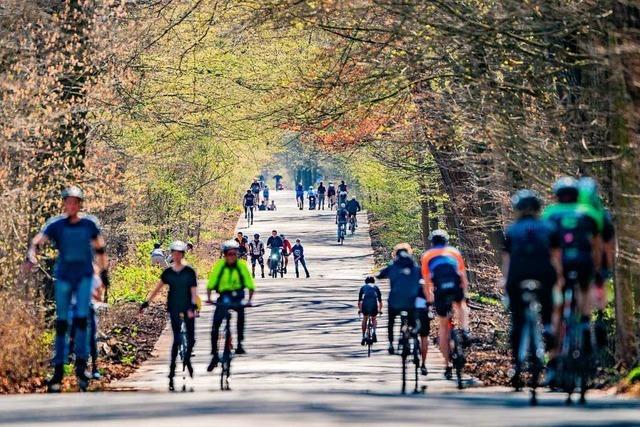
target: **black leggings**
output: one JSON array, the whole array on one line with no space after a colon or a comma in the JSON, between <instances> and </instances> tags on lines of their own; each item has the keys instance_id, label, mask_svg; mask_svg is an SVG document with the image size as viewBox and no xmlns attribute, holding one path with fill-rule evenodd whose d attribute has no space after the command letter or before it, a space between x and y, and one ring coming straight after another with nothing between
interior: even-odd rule
<instances>
[{"instance_id":1,"label":"black leggings","mask_svg":"<svg viewBox=\"0 0 640 427\"><path fill-rule=\"evenodd\" d=\"M245 315L244 307L240 305L241 300L229 306L217 305L213 318L213 325L211 333L212 354L217 354L218 350L218 345L219 331L228 309L233 310L237 312L237 333L238 345L240 345L244 339ZM221 302L219 298L217 302Z\"/></svg>"},{"instance_id":2,"label":"black leggings","mask_svg":"<svg viewBox=\"0 0 640 427\"><path fill-rule=\"evenodd\" d=\"M181 340L181 326L182 320L180 316L181 312L169 312L173 337L173 341L171 350L170 371L171 378L175 372L176 360ZM182 313L186 325L187 341L187 350L184 361L189 362L191 357L192 351L195 344L195 318L189 318L186 312Z\"/></svg>"},{"instance_id":3,"label":"black leggings","mask_svg":"<svg viewBox=\"0 0 640 427\"><path fill-rule=\"evenodd\" d=\"M394 329L395 321L396 317L400 316L401 311L407 311L408 315L408 321L410 327L415 327L415 315L414 310L396 310L389 307L388 310L388 335L389 343L393 345L394 339Z\"/></svg>"}]
</instances>

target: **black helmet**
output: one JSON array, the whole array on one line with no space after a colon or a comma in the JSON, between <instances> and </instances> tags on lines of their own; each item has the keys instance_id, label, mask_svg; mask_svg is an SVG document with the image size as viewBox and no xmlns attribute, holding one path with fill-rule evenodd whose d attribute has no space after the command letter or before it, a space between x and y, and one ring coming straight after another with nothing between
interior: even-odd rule
<instances>
[{"instance_id":1,"label":"black helmet","mask_svg":"<svg viewBox=\"0 0 640 427\"><path fill-rule=\"evenodd\" d=\"M376 283L375 282L375 278L372 276L367 276L365 279L365 283L368 284Z\"/></svg>"},{"instance_id":2,"label":"black helmet","mask_svg":"<svg viewBox=\"0 0 640 427\"><path fill-rule=\"evenodd\" d=\"M529 211L538 212L541 208L541 201L538 195L535 191L527 189L522 189L515 193L511 200L513 209L520 212L525 211Z\"/></svg>"},{"instance_id":3,"label":"black helmet","mask_svg":"<svg viewBox=\"0 0 640 427\"><path fill-rule=\"evenodd\" d=\"M255 233L254 236L254 238L259 239L260 235L261 234Z\"/></svg>"},{"instance_id":4,"label":"black helmet","mask_svg":"<svg viewBox=\"0 0 640 427\"><path fill-rule=\"evenodd\" d=\"M564 201L576 201L579 193L578 185L578 181L576 179L567 176L559 179L555 182L552 188L554 193L559 200Z\"/></svg>"},{"instance_id":5,"label":"black helmet","mask_svg":"<svg viewBox=\"0 0 640 427\"><path fill-rule=\"evenodd\" d=\"M447 244L449 240L449 236L447 232L443 230L439 229L438 229L431 232L428 237L429 241L434 245L439 244Z\"/></svg>"}]
</instances>

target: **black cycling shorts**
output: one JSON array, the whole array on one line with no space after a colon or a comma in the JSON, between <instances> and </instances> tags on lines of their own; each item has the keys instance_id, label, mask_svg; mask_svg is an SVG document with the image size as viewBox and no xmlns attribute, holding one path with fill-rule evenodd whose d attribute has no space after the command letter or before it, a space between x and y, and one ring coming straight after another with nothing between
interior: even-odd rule
<instances>
[{"instance_id":1,"label":"black cycling shorts","mask_svg":"<svg viewBox=\"0 0 640 427\"><path fill-rule=\"evenodd\" d=\"M581 263L583 264L567 265L563 266L563 271L565 282L564 286L565 290L573 287L577 283L581 291L587 291L590 287L593 281L594 274L593 263Z\"/></svg>"},{"instance_id":2,"label":"black cycling shorts","mask_svg":"<svg viewBox=\"0 0 640 427\"><path fill-rule=\"evenodd\" d=\"M464 292L461 286L457 285L451 290L440 290L436 287L434 294L434 307L436 312L438 316L442 317L446 317L451 310L453 301L454 302L458 303L464 300Z\"/></svg>"},{"instance_id":3,"label":"black cycling shorts","mask_svg":"<svg viewBox=\"0 0 640 427\"><path fill-rule=\"evenodd\" d=\"M264 259L262 255L251 255L251 261L252 265L255 265L257 261L260 265L264 265Z\"/></svg>"},{"instance_id":4,"label":"black cycling shorts","mask_svg":"<svg viewBox=\"0 0 640 427\"><path fill-rule=\"evenodd\" d=\"M362 306L362 314L365 316L376 316L379 314L377 301L373 300L375 301L369 302L371 301L363 301Z\"/></svg>"},{"instance_id":5,"label":"black cycling shorts","mask_svg":"<svg viewBox=\"0 0 640 427\"><path fill-rule=\"evenodd\" d=\"M425 337L429 335L430 327L430 319L428 315L428 309L424 308L420 308L415 310L416 316L420 323L420 326L418 332L421 337Z\"/></svg>"}]
</instances>

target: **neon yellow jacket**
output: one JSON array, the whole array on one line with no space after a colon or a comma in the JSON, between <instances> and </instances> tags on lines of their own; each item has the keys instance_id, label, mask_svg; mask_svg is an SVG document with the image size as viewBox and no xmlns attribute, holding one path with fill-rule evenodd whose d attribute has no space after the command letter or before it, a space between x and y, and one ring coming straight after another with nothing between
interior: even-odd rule
<instances>
[{"instance_id":1,"label":"neon yellow jacket","mask_svg":"<svg viewBox=\"0 0 640 427\"><path fill-rule=\"evenodd\" d=\"M219 293L229 292L244 289L255 290L255 285L247 264L245 260L238 260L235 267L228 266L224 259L220 259L213 266L208 276L208 280L207 289L216 291Z\"/></svg>"}]
</instances>

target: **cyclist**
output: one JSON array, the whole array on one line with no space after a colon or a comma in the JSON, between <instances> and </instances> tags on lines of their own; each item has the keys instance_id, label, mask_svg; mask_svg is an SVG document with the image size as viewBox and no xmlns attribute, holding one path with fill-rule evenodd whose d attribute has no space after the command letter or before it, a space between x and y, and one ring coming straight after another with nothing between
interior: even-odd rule
<instances>
[{"instance_id":1,"label":"cyclist","mask_svg":"<svg viewBox=\"0 0 640 427\"><path fill-rule=\"evenodd\" d=\"M249 289L249 296L246 305L251 305L255 289L254 281L248 269L246 261L238 259L238 243L232 240L224 243L222 247L224 258L215 263L209 275L207 288L218 292L219 296L214 314L211 334L212 354L212 359L207 368L208 372L212 372L219 362L218 347L219 330L228 310L232 309L237 312L237 337L238 343L235 353L239 355L246 353L243 346L245 323L245 314L243 302L245 295L245 289Z\"/></svg>"},{"instance_id":2,"label":"cyclist","mask_svg":"<svg viewBox=\"0 0 640 427\"><path fill-rule=\"evenodd\" d=\"M503 252L503 270L505 291L512 320L511 337L511 345L514 364L514 374L511 384L517 389L522 387L521 373L522 369L518 357L524 320L524 309L520 284L526 280L534 280L541 284L536 293L540 307L541 322L544 329L543 333L549 349L551 348L554 335L553 325L557 326L559 310L554 310L554 301L559 304L562 299L561 293L562 283L561 237L553 225L540 219L541 201L536 192L529 190L519 190L512 199L512 206L518 217L506 230Z\"/></svg>"},{"instance_id":3,"label":"cyclist","mask_svg":"<svg viewBox=\"0 0 640 427\"><path fill-rule=\"evenodd\" d=\"M390 283L390 290L387 303L388 311L388 334L389 346L388 350L389 354L394 354L394 329L395 319L403 311L407 311L409 324L412 328L416 326L415 310L415 301L418 296L421 285L421 278L420 269L413 259L411 246L406 243L400 243L394 249L394 260L386 267L378 273L377 278L382 279L389 279Z\"/></svg>"},{"instance_id":4,"label":"cyclist","mask_svg":"<svg viewBox=\"0 0 640 427\"><path fill-rule=\"evenodd\" d=\"M356 218L357 213L361 211L361 206L359 202L357 200L355 196L353 196L346 204L346 208L349 215L349 221L351 221L352 217L355 223L355 227L357 227L357 216Z\"/></svg>"},{"instance_id":5,"label":"cyclist","mask_svg":"<svg viewBox=\"0 0 640 427\"><path fill-rule=\"evenodd\" d=\"M243 204L245 215L245 220L248 216L249 212L253 210L256 203L256 198L253 192L249 189L245 194L243 198Z\"/></svg>"},{"instance_id":6,"label":"cyclist","mask_svg":"<svg viewBox=\"0 0 640 427\"><path fill-rule=\"evenodd\" d=\"M296 239L296 244L292 247L292 251L294 258L296 276L298 279L299 275L298 264L300 263L303 267L306 274L306 278L310 277L306 264L304 253L304 249L302 245L300 239Z\"/></svg>"},{"instance_id":7,"label":"cyclist","mask_svg":"<svg viewBox=\"0 0 640 427\"><path fill-rule=\"evenodd\" d=\"M338 191L341 192L347 193L348 192L348 188L344 180L342 180L338 187Z\"/></svg>"},{"instance_id":8,"label":"cyclist","mask_svg":"<svg viewBox=\"0 0 640 427\"><path fill-rule=\"evenodd\" d=\"M292 246L290 242L285 236L286 235L282 234L280 236L282 240L283 244L282 249L282 254L284 258L284 272L286 275L287 271L288 263L288 258L292 251Z\"/></svg>"},{"instance_id":9,"label":"cyclist","mask_svg":"<svg viewBox=\"0 0 640 427\"><path fill-rule=\"evenodd\" d=\"M260 196L261 185L255 178L250 186L250 190L252 194L253 194L255 198L256 204L259 203L260 199L259 194Z\"/></svg>"},{"instance_id":10,"label":"cyclist","mask_svg":"<svg viewBox=\"0 0 640 427\"><path fill-rule=\"evenodd\" d=\"M69 324L69 309L73 297L76 301L76 309L73 321L76 325L75 342L80 344L76 346L76 360L75 371L81 391L87 389L89 379L86 374L88 354L88 320L94 271L94 257L101 272L100 277L105 287L110 284L107 271L108 263L103 236L96 218L92 216L81 213L84 195L80 188L72 186L62 192L64 214L49 219L41 231L32 239L22 270L29 273L37 263L37 251L48 242L52 242L58 252L54 270L55 284L56 320L55 354L53 360L54 372L48 383L48 392L59 392L64 374Z\"/></svg>"},{"instance_id":11,"label":"cyclist","mask_svg":"<svg viewBox=\"0 0 640 427\"><path fill-rule=\"evenodd\" d=\"M168 266L165 256L164 252L161 248L161 243L154 243L154 248L151 253L151 265L160 267L165 268Z\"/></svg>"},{"instance_id":12,"label":"cyclist","mask_svg":"<svg viewBox=\"0 0 640 427\"><path fill-rule=\"evenodd\" d=\"M583 323L588 325L591 312L590 293L592 283L595 273L600 273L602 254L602 245L601 232L603 228L603 216L590 205L578 203L579 189L578 181L570 177L562 177L554 184L553 190L558 202L549 206L544 211L542 217L552 223L561 235L562 251L562 269L564 276L564 285L565 289L572 287L576 282L579 289L572 289L575 293L578 308L583 316Z\"/></svg>"},{"instance_id":13,"label":"cyclist","mask_svg":"<svg viewBox=\"0 0 640 427\"><path fill-rule=\"evenodd\" d=\"M181 340L181 327L183 319L186 327L187 341L187 349L184 359L184 365L188 369L189 375L193 378L193 368L191 364L191 356L195 341L195 313L197 306L197 276L195 270L184 263L184 258L187 247L183 241L174 241L170 246L173 262L171 266L163 271L157 284L148 297L141 305L141 311L149 307L149 302L156 296L165 285L169 286L167 301L167 305L173 336L171 351L169 379L169 389L173 392L176 361Z\"/></svg>"},{"instance_id":14,"label":"cyclist","mask_svg":"<svg viewBox=\"0 0 640 427\"><path fill-rule=\"evenodd\" d=\"M369 316L371 319L373 328L372 341L377 343L377 336L376 332L377 324L377 314L382 311L383 307L382 298L380 290L375 284L375 279L372 275L365 278L365 284L360 288L358 300L358 311L363 315L362 324L361 322L362 336L361 344L363 347L366 343L365 337Z\"/></svg>"},{"instance_id":15,"label":"cyclist","mask_svg":"<svg viewBox=\"0 0 640 427\"><path fill-rule=\"evenodd\" d=\"M301 182L296 185L296 200L299 208L301 211L304 207L304 189Z\"/></svg>"},{"instance_id":16,"label":"cyclist","mask_svg":"<svg viewBox=\"0 0 640 427\"><path fill-rule=\"evenodd\" d=\"M348 193L345 191L339 191L338 196L338 204L340 204L340 205L344 203L346 204L347 202Z\"/></svg>"},{"instance_id":17,"label":"cyclist","mask_svg":"<svg viewBox=\"0 0 640 427\"><path fill-rule=\"evenodd\" d=\"M439 318L439 343L442 354L447 363L445 375L448 379L451 375L452 369L449 358L449 322L447 317L453 306L458 322L462 329L464 345L468 345L469 339L468 316L465 296L468 285L465 263L459 251L455 248L448 245L449 235L443 230L434 230L429 237L432 247L423 254L422 261L422 276L424 280L424 290L428 303L432 303Z\"/></svg>"},{"instance_id":18,"label":"cyclist","mask_svg":"<svg viewBox=\"0 0 640 427\"><path fill-rule=\"evenodd\" d=\"M329 182L327 190L327 195L329 202L330 209L334 208L333 207L336 203L336 189L332 182Z\"/></svg>"},{"instance_id":19,"label":"cyclist","mask_svg":"<svg viewBox=\"0 0 640 427\"><path fill-rule=\"evenodd\" d=\"M279 236L277 230L272 230L272 235L268 238L267 243L267 248L271 249L269 258L270 260L274 258L277 259L278 263L280 262L280 258L282 254L284 243L283 239ZM270 274L273 274L271 260L269 263Z\"/></svg>"},{"instance_id":20,"label":"cyclist","mask_svg":"<svg viewBox=\"0 0 640 427\"><path fill-rule=\"evenodd\" d=\"M270 192L269 189L268 185L265 185L264 189L263 190L263 203L268 203L269 201Z\"/></svg>"},{"instance_id":21,"label":"cyclist","mask_svg":"<svg viewBox=\"0 0 640 427\"><path fill-rule=\"evenodd\" d=\"M234 240L238 243L239 247L238 252L238 257L246 261L247 260L248 248L248 241L247 237L244 236L242 232L237 232L237 234Z\"/></svg>"},{"instance_id":22,"label":"cyclist","mask_svg":"<svg viewBox=\"0 0 640 427\"><path fill-rule=\"evenodd\" d=\"M260 264L261 270L261 277L264 278L264 256L265 252L264 243L260 240L260 236L257 232L254 236L254 240L249 243L249 252L251 256L252 275L255 279L255 271L256 263Z\"/></svg>"},{"instance_id":23,"label":"cyclist","mask_svg":"<svg viewBox=\"0 0 640 427\"><path fill-rule=\"evenodd\" d=\"M277 174L273 176L273 178L275 181L275 187L276 191L278 191L282 190L282 188L281 181L283 177L281 175Z\"/></svg>"},{"instance_id":24,"label":"cyclist","mask_svg":"<svg viewBox=\"0 0 640 427\"><path fill-rule=\"evenodd\" d=\"M320 209L324 210L325 200L325 195L327 190L322 181L321 181L317 189L318 199L318 205L317 209L320 210Z\"/></svg>"},{"instance_id":25,"label":"cyclist","mask_svg":"<svg viewBox=\"0 0 640 427\"><path fill-rule=\"evenodd\" d=\"M340 242L340 236L346 234L346 226L348 218L348 212L346 208L346 204L342 203L339 208L336 212L336 219L335 223L339 226L337 231L338 235L338 242Z\"/></svg>"}]
</instances>

